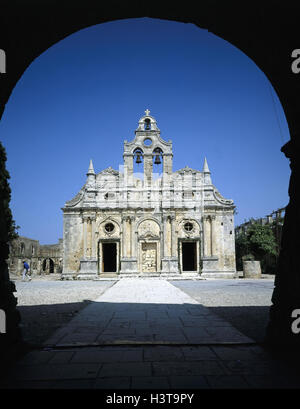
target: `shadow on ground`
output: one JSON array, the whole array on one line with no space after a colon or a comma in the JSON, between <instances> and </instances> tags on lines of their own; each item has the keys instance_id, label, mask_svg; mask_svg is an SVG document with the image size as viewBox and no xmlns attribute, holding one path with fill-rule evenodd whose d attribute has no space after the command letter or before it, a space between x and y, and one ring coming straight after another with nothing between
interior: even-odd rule
<instances>
[{"instance_id":1,"label":"shadow on ground","mask_svg":"<svg viewBox=\"0 0 300 409\"><path fill-rule=\"evenodd\" d=\"M41 345L56 331L60 328L66 325L80 312L92 302L89 300L84 300L84 302L47 305L25 306L18 306L21 316L21 328L24 341L33 345ZM268 322L269 314L269 307L265 306L231 307L206 307L210 311L228 322L244 334L259 343L263 342L265 334L265 330ZM159 319L159 311L155 316Z\"/></svg>"},{"instance_id":2,"label":"shadow on ground","mask_svg":"<svg viewBox=\"0 0 300 409\"><path fill-rule=\"evenodd\" d=\"M200 304L177 304L88 302L88 300L82 303L76 303L19 307L22 317L24 339L35 344L47 342L48 346L30 352L12 368L9 378L4 379L2 388L99 388L104 389L173 388L282 388L299 387L300 381L293 373L280 362L275 362L265 350L256 345L248 344L246 336L257 321L257 314L262 314L261 329L269 307L223 307L207 308ZM235 321L241 327L237 329L231 326ZM238 329L247 329L242 334ZM246 320L250 325L242 325Z\"/></svg>"},{"instance_id":3,"label":"shadow on ground","mask_svg":"<svg viewBox=\"0 0 300 409\"><path fill-rule=\"evenodd\" d=\"M60 328L66 325L81 311L92 301L89 300L84 300L83 302L59 304L55 304L22 306L17 307L21 315L21 331L24 342L37 346L42 344L56 331Z\"/></svg>"},{"instance_id":4,"label":"shadow on ground","mask_svg":"<svg viewBox=\"0 0 300 409\"><path fill-rule=\"evenodd\" d=\"M270 306L243 306L245 307L237 306L229 306L221 307L206 307L211 311L229 322L236 328L244 334L256 341L258 343L263 343L265 335L266 328L268 324L269 318L269 314Z\"/></svg>"}]
</instances>

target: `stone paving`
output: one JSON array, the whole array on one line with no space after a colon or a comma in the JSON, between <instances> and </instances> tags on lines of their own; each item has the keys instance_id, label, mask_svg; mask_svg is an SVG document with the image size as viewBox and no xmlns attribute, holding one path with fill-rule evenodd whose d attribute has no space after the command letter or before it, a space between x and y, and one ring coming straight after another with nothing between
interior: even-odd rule
<instances>
[{"instance_id":1,"label":"stone paving","mask_svg":"<svg viewBox=\"0 0 300 409\"><path fill-rule=\"evenodd\" d=\"M189 389L228 388L300 388L300 379L282 363L273 360L269 354L227 322L212 313L188 295L165 280L146 279L123 279L118 282L82 311L66 326L55 333L45 344L45 348L28 353L11 371L10 375L0 386L4 388L31 388L138 389Z\"/></svg>"},{"instance_id":2,"label":"stone paving","mask_svg":"<svg viewBox=\"0 0 300 409\"><path fill-rule=\"evenodd\" d=\"M165 280L154 280L124 279L119 281L102 295L88 306L64 328L54 334L54 336L47 340L46 345L61 347L80 345L133 344L177 344L236 343L250 343L254 341L245 336L227 322L211 312L188 295Z\"/></svg>"}]
</instances>

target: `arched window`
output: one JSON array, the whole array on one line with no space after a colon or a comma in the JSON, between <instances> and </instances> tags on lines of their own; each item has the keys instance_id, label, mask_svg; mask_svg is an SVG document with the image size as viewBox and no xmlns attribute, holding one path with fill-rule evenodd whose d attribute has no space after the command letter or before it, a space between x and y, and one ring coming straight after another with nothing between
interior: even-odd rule
<instances>
[{"instance_id":1,"label":"arched window","mask_svg":"<svg viewBox=\"0 0 300 409\"><path fill-rule=\"evenodd\" d=\"M20 254L23 255L25 254L25 245L22 241L20 244Z\"/></svg>"},{"instance_id":2,"label":"arched window","mask_svg":"<svg viewBox=\"0 0 300 409\"><path fill-rule=\"evenodd\" d=\"M113 224L111 223L106 223L104 227L106 232L109 233L113 232L115 228Z\"/></svg>"}]
</instances>

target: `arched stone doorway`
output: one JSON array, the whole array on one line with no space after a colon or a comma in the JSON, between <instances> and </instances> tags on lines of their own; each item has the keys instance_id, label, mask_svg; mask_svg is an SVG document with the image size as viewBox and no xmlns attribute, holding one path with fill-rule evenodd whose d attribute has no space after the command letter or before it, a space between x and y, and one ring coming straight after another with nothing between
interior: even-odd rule
<instances>
[{"instance_id":1,"label":"arched stone doorway","mask_svg":"<svg viewBox=\"0 0 300 409\"><path fill-rule=\"evenodd\" d=\"M45 274L53 274L54 272L54 262L51 258L47 258L43 260L42 267L42 272Z\"/></svg>"},{"instance_id":2,"label":"arched stone doorway","mask_svg":"<svg viewBox=\"0 0 300 409\"><path fill-rule=\"evenodd\" d=\"M0 18L0 49L4 50L7 57L6 65L6 73L0 75L0 114L2 115L6 103L16 83L30 63L45 50L63 38L85 27L113 20L145 16L194 24L215 34L235 45L253 60L270 80L280 99L289 125L291 141L284 145L282 152L290 159L292 171L289 188L290 201L286 211L282 240L282 246L272 302L271 319L267 338L274 343L299 343L299 339L291 330L292 319L291 315L293 310L299 308L299 299L300 287L298 258L300 217L298 209L300 200L299 191L296 187L299 182L300 120L298 99L300 88L299 78L291 69L293 51L296 47L299 7L296 3L278 3L270 8L268 2L243 4L235 2L214 3L207 0L199 4L174 3L170 1L133 4L124 6L122 1L95 4L95 1L73 2L71 11L68 3L63 1L59 3L36 4L31 8L29 2L23 2L16 10L13 4L6 5ZM4 266L8 255L8 244L4 241L1 245L1 261Z\"/></svg>"}]
</instances>

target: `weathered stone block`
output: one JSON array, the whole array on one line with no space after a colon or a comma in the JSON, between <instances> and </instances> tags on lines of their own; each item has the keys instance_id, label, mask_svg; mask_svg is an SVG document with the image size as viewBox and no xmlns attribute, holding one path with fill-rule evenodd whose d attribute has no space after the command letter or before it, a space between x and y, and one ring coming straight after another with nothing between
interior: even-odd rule
<instances>
[{"instance_id":1,"label":"weathered stone block","mask_svg":"<svg viewBox=\"0 0 300 409\"><path fill-rule=\"evenodd\" d=\"M261 270L260 261L253 260L249 260L247 261L243 261L243 264L244 278L261 278Z\"/></svg>"}]
</instances>

